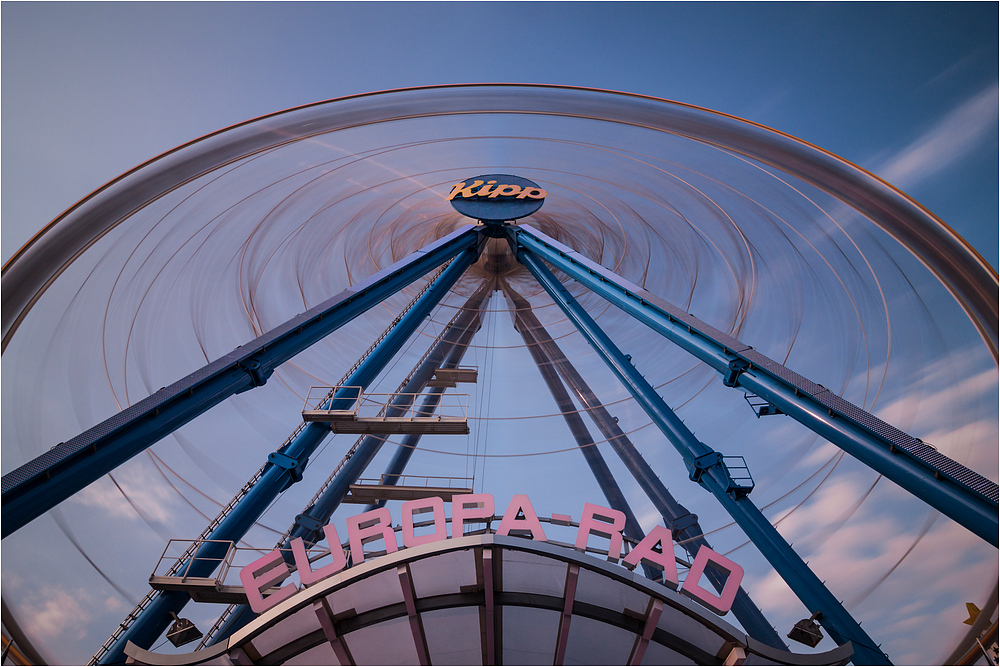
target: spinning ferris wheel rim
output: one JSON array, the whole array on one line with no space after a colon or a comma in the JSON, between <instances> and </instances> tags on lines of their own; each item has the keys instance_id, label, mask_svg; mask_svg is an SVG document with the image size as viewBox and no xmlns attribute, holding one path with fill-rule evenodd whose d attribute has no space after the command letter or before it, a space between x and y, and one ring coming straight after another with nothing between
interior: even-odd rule
<instances>
[{"instance_id":1,"label":"spinning ferris wheel rim","mask_svg":"<svg viewBox=\"0 0 1000 667\"><path fill-rule=\"evenodd\" d=\"M892 294L894 270L899 272L901 284L910 278L904 271L916 265L894 241L889 244L879 231L834 197L835 210L829 207L824 193L812 188L817 182L801 178L796 182L798 172L781 172L766 165L775 165L743 149L741 152L720 141L689 141L693 136L690 126L700 122L706 133L726 129L729 144L744 140L762 149L769 147L789 160L804 155L822 168L823 159L834 163L833 172L846 171L878 191L895 189L838 157L782 133L733 117L692 106L635 95L569 87L500 84L429 87L367 94L297 107L238 124L190 142L136 167L90 195L50 224L3 267L4 317L12 314L18 317L10 326L4 320L4 347L27 316L16 340L12 362L19 363L33 338L29 333L43 329L55 336L66 336L67 345L75 350L87 349L81 343L83 329L48 325L46 321L76 286L72 277L93 266L87 278L87 291L76 292L58 325L70 320L70 312L93 311L95 323L103 326L121 323L128 333L123 342L110 336L106 345L102 329L103 370L112 394L120 387L124 393L124 403L131 403L128 393L130 376L126 373L126 361L141 372L154 368L141 353L142 346L132 346L134 326L137 338L153 339L149 334L165 330L161 325L144 327L139 315L168 300L157 301L155 288L172 287L170 278L179 276L192 281L188 301L177 299L185 308L209 291L205 286L215 283L191 268L196 262L171 264L177 252L172 244L193 246L202 240L195 235L209 215L212 223L222 217L215 206L232 213L231 220L234 222L232 229L219 225L219 236L227 242L193 256L209 265L238 244L240 292L220 289L217 303L243 305L243 313L218 310L211 318L202 317L203 311L191 306L190 326L207 361L217 358L219 348L246 342L248 334L246 329L219 332L215 327L229 324L246 324L254 335L270 329L281 308L265 293L265 288L281 298L291 293L307 307L348 285L356 285L354 277L362 277L370 269L382 269L387 261L397 260L409 250L419 248L439 237L446 224L454 226L455 214L439 215L439 209L449 209L443 198L456 180L477 172L522 173L520 167L529 167L524 173L537 179L556 193L548 212L544 211L531 222L568 243L588 258L596 257L596 263L650 288L652 296L667 298L665 293L689 280L694 297L694 285L699 285L698 307L710 311L705 321L719 322L724 332L743 335L740 327L746 319L755 324L767 321L767 326L746 332L748 340L776 349L774 359L787 360L804 318L795 308L804 299L809 307L831 314L832 319L853 312L857 318L857 326L831 327L812 340L845 339L863 349L863 352L849 350L834 360L844 362L845 379L854 368L865 370L865 395L856 401L867 409L874 404L884 384L878 384L869 402L867 372L879 357L881 347L869 354L867 335L876 337L883 331L879 317L885 316L885 372L881 376L883 383L888 373L889 347L894 344L892 361L907 360L908 363L893 365L895 371L903 367L924 368L907 355L905 335L893 339L892 334L903 329L893 322L890 334L890 315L884 294ZM915 295L901 309L925 299L933 305L948 301L946 311L958 322L964 336L972 336L962 317L955 317L951 296L933 302L928 294L944 296L935 280L921 270L919 280L907 283ZM136 242L141 235L144 242L151 229L163 231L162 255L151 253L142 257L142 268L134 285L120 293L114 291L122 277L131 278L127 269L134 253L137 257L147 249ZM750 166L750 171L762 175L764 186L740 190L739 168L715 179L711 169L704 169L699 150L727 165ZM872 282L862 285L855 294L842 281L836 267L826 263L836 252L846 251L847 270L854 269ZM940 236L954 235L970 263L986 265L970 247L942 223L925 211L931 222L913 225L919 232L936 229ZM477 357L476 363L490 369L488 377L492 384L493 357L489 355L500 349L527 351L532 344L498 346L495 334L490 345L489 329L486 330L486 345L468 345L486 351L483 360ZM757 221L766 232L768 223L801 239L801 247L813 265L789 242L768 245L768 238L751 225ZM18 271L35 281L35 292L24 292L30 302L14 312L7 291L14 292ZM840 246L824 238L828 246L807 234L830 221L847 241ZM827 464L778 500L786 497L826 470L826 475L792 511L804 505L832 474L840 459L830 459L832 466L827 472ZM787 274L778 275L776 258L802 261L801 280L787 280ZM789 328L793 332L785 350L782 330L767 319L773 312L799 318ZM594 244L573 234L611 228L608 243L594 252ZM704 209L694 209L694 203L707 202L718 207L720 225L710 226L698 217ZM684 221L691 229L690 236L705 244L703 254L693 253L694 261L679 261L683 252L699 247L695 244L684 246ZM289 364L283 371L327 378L322 372L326 367L309 358L304 370ZM348 356L318 348L314 356L336 371L337 378L341 369L335 365ZM476 449L460 455L472 460L515 456L479 451L479 432L485 444L487 431L477 431ZM651 375L669 382L687 376L688 366L664 364L669 375ZM590 151L613 154L617 160L580 160L568 166L565 161ZM666 129L652 126L650 118L669 124L672 117L689 123L687 135L674 128ZM728 311L711 309L713 303L724 301L727 294L740 306L733 311L733 324L727 319ZM427 330L419 332L425 337L434 339L434 331L448 321L446 316L429 316ZM168 317L159 321L171 323L167 330L187 332L188 319ZM697 386L683 392L674 407L682 407L702 392ZM268 404L277 415L281 404L256 391L253 400L260 405ZM831 366L830 357L800 354L802 346L796 348L797 358L792 361L813 360ZM346 272L321 273L343 254ZM334 209L332 205L356 196L364 205ZM682 149L671 153L676 145L695 147L694 158L685 163L679 156L689 155ZM545 415L518 414L510 419L550 417L553 423L566 412ZM611 318L601 322L622 336L622 343L632 343ZM544 303L544 297L532 302L539 312L544 308L557 309L555 302ZM925 309L928 325L923 331L933 329L938 312ZM480 412L469 418L486 421L508 418ZM659 234L642 235L643 225L662 225ZM870 318L854 304L855 297L873 308ZM272 237L257 232L266 223L279 231ZM657 206L642 207L642 198L653 192ZM245 208L236 208L245 195L260 198ZM866 229L855 237L849 223L859 221ZM838 281L829 291L820 277L831 275ZM680 182L687 188L661 188L670 178ZM585 204L592 203L594 208L604 207L606 218L593 214ZM441 314L461 310L454 303L442 304ZM212 271L210 278L237 276L236 272ZM772 178L777 196L773 201L756 201L768 197ZM824 298L839 288L847 295L838 300ZM690 300L685 302L683 293L677 302L683 310L693 310ZM488 312L515 314L517 308L491 308ZM278 207L278 204L297 196L299 206ZM308 191L301 181L294 181L288 175L302 175L306 185L319 184ZM548 147L561 143L574 148L561 153ZM139 305L117 295L142 295ZM912 376L896 373L892 379L901 384ZM568 337L557 327L553 328L552 339ZM121 306L118 312L107 306L113 296ZM121 370L120 386L112 381L111 373ZM782 206L786 201L807 202L796 208ZM585 141L573 141L581 128L587 133ZM663 209L677 217L664 220L658 213ZM736 209L748 214L737 226ZM980 365L986 361L979 348L974 356ZM360 165L355 172L337 163L342 158L346 165ZM103 279L115 278L115 284L109 292ZM295 394L295 379L289 378L286 388ZM504 442L495 430L489 433L494 442ZM463 141L470 149L467 154L450 146L463 146ZM734 241L725 245L725 233L732 231ZM718 192L704 186L710 181L719 185ZM896 193L913 207L921 208L901 193ZM160 382L146 382L141 388L149 390ZM473 267L475 271L484 272L489 262ZM120 370L113 365L109 371L109 360L122 362ZM724 282L732 291L711 288ZM284 239L293 238L301 245L289 243L285 250ZM738 266L745 249L747 267ZM996 347L988 336L983 336L994 353ZM851 260L859 256L865 264L852 265ZM753 320L749 320L750 304L755 303ZM823 349L820 343L807 350L807 353ZM27 315L36 300L42 306ZM446 452L423 447L423 451L441 454ZM692 369L706 370L694 359ZM795 220L802 228L792 227L786 220ZM892 262L906 256L903 267ZM818 289L800 288L799 285L819 285ZM478 102L481 107L471 110L469 102ZM761 287L756 291L754 279L759 276ZM306 246L315 253L296 252ZM496 132L494 126L515 128ZM197 442L186 446L202 451ZM864 590L863 602L874 588ZM126 501L132 502L121 488L118 489ZM57 360L52 362L53 368L65 365ZM38 381L39 393L43 393L44 382ZM342 234L341 246L332 242ZM75 372L76 378L94 376ZM254 251L261 262L253 265ZM649 261L658 262L649 273ZM635 215L618 217L622 212L632 212ZM596 185L595 191L586 190L586 185ZM349 265L348 257L361 258ZM218 336L201 336L206 330ZM176 490L177 497L186 499L185 494ZM911 250L927 267L929 263ZM828 212L840 209L836 218ZM594 239L606 239L595 231ZM705 260L699 275L699 259ZM464 296L460 288L452 296ZM643 113L633 113L633 104ZM151 464L159 470L158 458ZM921 286L932 290L921 294ZM927 531L918 535L913 547ZM490 325L501 318L491 317ZM815 219L808 214L818 210ZM317 223L308 228L305 221ZM643 179L651 172L655 178ZM381 327L369 326L368 329L381 330ZM208 201L212 206L198 207ZM224 175L234 173L230 181ZM755 302L756 293L763 297ZM46 294L50 284L55 288ZM505 102L508 108L498 109Z\"/></svg>"},{"instance_id":2,"label":"spinning ferris wheel rim","mask_svg":"<svg viewBox=\"0 0 1000 667\"><path fill-rule=\"evenodd\" d=\"M2 347L3 351L27 315L52 282L94 243L138 210L191 180L241 158L323 134L366 125L436 116L503 114L547 115L618 123L673 134L756 160L806 181L856 210L908 249L950 292L975 326L996 363L998 359L998 274L963 238L924 207L887 182L843 158L786 133L724 113L663 98L583 87L512 83L508 84L456 84L407 88L348 96L295 107L235 124L176 147L122 174L81 200L42 229L5 263L2 270Z\"/></svg>"}]
</instances>

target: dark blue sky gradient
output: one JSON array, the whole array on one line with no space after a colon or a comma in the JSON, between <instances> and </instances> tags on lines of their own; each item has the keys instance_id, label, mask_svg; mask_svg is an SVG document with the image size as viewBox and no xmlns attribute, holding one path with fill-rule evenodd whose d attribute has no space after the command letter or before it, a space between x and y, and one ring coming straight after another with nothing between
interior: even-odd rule
<instances>
[{"instance_id":1,"label":"dark blue sky gradient","mask_svg":"<svg viewBox=\"0 0 1000 667\"><path fill-rule=\"evenodd\" d=\"M32 234L80 197L136 164L192 138L257 115L323 99L389 88L456 82L534 82L599 87L658 96L708 107L769 125L838 154L875 172L958 107L998 82L997 5L993 3L704 4L700 3L405 3L37 4L5 3L2 10L3 162L3 258L7 258ZM963 234L995 267L997 263L997 148L995 104L988 132L945 169L898 185Z\"/></svg>"}]
</instances>

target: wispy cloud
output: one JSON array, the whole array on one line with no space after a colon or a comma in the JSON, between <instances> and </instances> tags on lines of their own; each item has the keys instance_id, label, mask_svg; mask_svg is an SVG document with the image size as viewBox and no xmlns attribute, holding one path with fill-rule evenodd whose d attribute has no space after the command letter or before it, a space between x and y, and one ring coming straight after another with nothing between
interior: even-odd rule
<instances>
[{"instance_id":1,"label":"wispy cloud","mask_svg":"<svg viewBox=\"0 0 1000 667\"><path fill-rule=\"evenodd\" d=\"M875 170L882 178L903 189L912 187L920 181L945 169L974 150L992 129L996 129L998 122L998 85L994 83L947 114L937 123L900 152Z\"/></svg>"},{"instance_id":2,"label":"wispy cloud","mask_svg":"<svg viewBox=\"0 0 1000 667\"><path fill-rule=\"evenodd\" d=\"M837 597L844 599L869 632L899 664L924 664L942 659L957 643L967 627L962 625L965 602L982 603L985 593L981 581L996 577L996 550L957 524L941 517L926 529L931 510L889 481L881 481L870 499L832 536L828 530L863 495L872 478L855 474L834 476L778 527ZM982 409L997 392L997 380L994 368L981 369L979 357L957 350L912 376L908 389L888 398L878 413L892 423L909 420L912 433L924 435L950 455L994 478L997 465L997 433L996 412L983 416ZM762 579L746 583L757 601L763 601L772 621L796 606L794 597L775 572L768 572ZM833 445L817 447L802 465L811 467L824 460ZM920 634L919 629L937 627L936 633ZM872 585L877 584L876 594L870 595ZM773 516L784 516L784 509Z\"/></svg>"},{"instance_id":3,"label":"wispy cloud","mask_svg":"<svg viewBox=\"0 0 1000 667\"><path fill-rule=\"evenodd\" d=\"M86 628L91 616L84 609L90 596L81 588L71 593L60 588L46 586L37 592L34 599L25 604L23 622L45 640L51 640L66 636L81 639L86 635Z\"/></svg>"},{"instance_id":4,"label":"wispy cloud","mask_svg":"<svg viewBox=\"0 0 1000 667\"><path fill-rule=\"evenodd\" d=\"M161 479L157 479L146 466L130 465L127 474L116 473L119 489L105 477L90 485L72 498L72 502L102 510L109 518L133 520L140 518L156 528L158 524L169 524L177 511L176 495ZM143 513L137 516L137 512Z\"/></svg>"},{"instance_id":5,"label":"wispy cloud","mask_svg":"<svg viewBox=\"0 0 1000 667\"><path fill-rule=\"evenodd\" d=\"M808 546L816 532L810 522L828 522L832 514L831 503L852 501L859 489L847 482L819 492L819 498L794 514L792 523L781 532L801 550L812 569L824 580L835 595L849 604L868 591L872 576L890 571L905 552L914 547L913 552L879 587L876 593L850 609L857 617L865 621L865 627L898 664L933 664L954 647L966 628L961 624L965 602L981 603L984 596L981 580L968 578L969 571L981 572L985 580L996 576L996 555L990 546L953 522L939 519L924 539L914 548L919 533L905 529L893 518L869 513L847 525L819 549L813 550ZM789 609L796 607L795 598L774 572L770 572L760 581L748 583L755 600L763 601L769 617L776 621ZM919 628L939 628L932 636L919 635ZM901 493L890 492L885 499L896 503Z\"/></svg>"},{"instance_id":6,"label":"wispy cloud","mask_svg":"<svg viewBox=\"0 0 1000 667\"><path fill-rule=\"evenodd\" d=\"M995 402L998 390L998 379L995 367L980 367L983 357L967 349L954 351L932 363L926 364L921 372L912 377L908 390L892 397L878 409L878 415L890 424L899 425L912 435L919 437L948 456L992 479L996 479L998 456L995 444L1000 436Z\"/></svg>"}]
</instances>

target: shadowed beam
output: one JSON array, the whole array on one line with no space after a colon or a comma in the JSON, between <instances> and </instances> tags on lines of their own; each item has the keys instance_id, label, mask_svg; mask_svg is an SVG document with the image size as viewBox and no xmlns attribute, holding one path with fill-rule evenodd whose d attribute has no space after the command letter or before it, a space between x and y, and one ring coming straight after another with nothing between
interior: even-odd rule
<instances>
[{"instance_id":1,"label":"shadowed beam","mask_svg":"<svg viewBox=\"0 0 1000 667\"><path fill-rule=\"evenodd\" d=\"M416 609L416 597L408 565L404 564L397 566L397 574L402 592L415 647L420 665L430 665L427 645L420 617Z\"/></svg>"},{"instance_id":2,"label":"shadowed beam","mask_svg":"<svg viewBox=\"0 0 1000 667\"><path fill-rule=\"evenodd\" d=\"M650 601L647 611L643 628L642 634L637 636L635 644L628 662L629 665L639 665L641 664L649 642L656 628L663 609L663 604L662 600L653 598Z\"/></svg>"},{"instance_id":3,"label":"shadowed beam","mask_svg":"<svg viewBox=\"0 0 1000 667\"><path fill-rule=\"evenodd\" d=\"M328 602L324 597L313 603L313 608L319 621L324 634L341 665L355 665L353 658L350 654L345 644L338 635L335 629L334 624L333 615Z\"/></svg>"},{"instance_id":4,"label":"shadowed beam","mask_svg":"<svg viewBox=\"0 0 1000 667\"><path fill-rule=\"evenodd\" d=\"M475 227L450 234L253 340L64 443L60 443L40 456L2 477L2 537L7 536L228 397L264 384L275 368L404 287L468 248L481 249L485 239Z\"/></svg>"},{"instance_id":5,"label":"shadowed beam","mask_svg":"<svg viewBox=\"0 0 1000 667\"><path fill-rule=\"evenodd\" d=\"M564 598L564 605L559 626L557 644L554 661L554 665L563 665L567 646L573 607L580 569L578 564L569 564L565 583Z\"/></svg>"},{"instance_id":6,"label":"shadowed beam","mask_svg":"<svg viewBox=\"0 0 1000 667\"><path fill-rule=\"evenodd\" d=\"M786 414L996 547L1000 533L997 484L951 459L921 441L901 431L767 357L742 342L670 304L528 225L507 227L509 241L518 259L524 250L544 260L657 332L721 374L724 385L742 388L768 401Z\"/></svg>"}]
</instances>

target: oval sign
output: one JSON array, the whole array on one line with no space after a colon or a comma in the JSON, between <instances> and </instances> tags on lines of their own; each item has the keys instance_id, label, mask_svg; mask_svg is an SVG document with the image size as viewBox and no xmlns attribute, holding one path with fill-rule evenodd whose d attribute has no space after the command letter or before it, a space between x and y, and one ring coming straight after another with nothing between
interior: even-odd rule
<instances>
[{"instance_id":1,"label":"oval sign","mask_svg":"<svg viewBox=\"0 0 1000 667\"><path fill-rule=\"evenodd\" d=\"M479 176L454 184L447 198L458 212L465 216L486 222L500 222L520 219L537 211L543 203L547 193L535 183L527 179L507 174L490 174Z\"/></svg>"}]
</instances>

